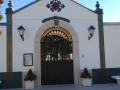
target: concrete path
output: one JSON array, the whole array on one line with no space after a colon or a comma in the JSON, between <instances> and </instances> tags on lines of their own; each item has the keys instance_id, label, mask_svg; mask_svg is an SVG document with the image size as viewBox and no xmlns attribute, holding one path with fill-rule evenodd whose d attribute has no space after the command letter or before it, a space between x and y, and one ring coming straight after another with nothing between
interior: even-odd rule
<instances>
[{"instance_id":1,"label":"concrete path","mask_svg":"<svg viewBox=\"0 0 120 90\"><path fill-rule=\"evenodd\" d=\"M97 84L99 85L94 85L90 87L85 87L77 85L49 85L38 87L37 87L33 90L120 90L120 85L114 84ZM25 90L23 89L0 89L3 90Z\"/></svg>"}]
</instances>

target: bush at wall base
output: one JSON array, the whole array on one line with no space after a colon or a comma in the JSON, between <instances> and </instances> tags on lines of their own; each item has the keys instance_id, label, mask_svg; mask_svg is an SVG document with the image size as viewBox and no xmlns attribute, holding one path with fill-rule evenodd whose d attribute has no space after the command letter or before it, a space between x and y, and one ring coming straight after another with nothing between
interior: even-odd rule
<instances>
[{"instance_id":1,"label":"bush at wall base","mask_svg":"<svg viewBox=\"0 0 120 90\"><path fill-rule=\"evenodd\" d=\"M30 90L28 89L33 89L34 87L34 81L36 80L36 76L32 71L31 69L30 69L24 79L25 83L25 89Z\"/></svg>"},{"instance_id":2,"label":"bush at wall base","mask_svg":"<svg viewBox=\"0 0 120 90\"><path fill-rule=\"evenodd\" d=\"M86 67L81 74L82 84L84 86L92 86L92 79L90 74L87 69Z\"/></svg>"}]
</instances>

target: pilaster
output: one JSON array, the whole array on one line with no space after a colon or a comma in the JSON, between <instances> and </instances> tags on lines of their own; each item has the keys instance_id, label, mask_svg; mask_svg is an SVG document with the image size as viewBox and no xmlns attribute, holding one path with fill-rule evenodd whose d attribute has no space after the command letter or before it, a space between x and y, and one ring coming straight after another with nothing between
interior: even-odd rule
<instances>
[{"instance_id":1,"label":"pilaster","mask_svg":"<svg viewBox=\"0 0 120 90\"><path fill-rule=\"evenodd\" d=\"M99 2L97 1L95 13L96 12L98 16L98 23L99 37L99 41L100 55L100 64L101 68L105 68L106 67L105 62L105 53L104 40L104 33L103 20L103 10L99 8L100 6Z\"/></svg>"},{"instance_id":2,"label":"pilaster","mask_svg":"<svg viewBox=\"0 0 120 90\"><path fill-rule=\"evenodd\" d=\"M9 0L8 7L6 10L6 14L7 24L7 41L6 39L7 43L7 72L12 72L12 58L13 60L12 55L12 49L13 51L12 44L12 4L10 0Z\"/></svg>"}]
</instances>

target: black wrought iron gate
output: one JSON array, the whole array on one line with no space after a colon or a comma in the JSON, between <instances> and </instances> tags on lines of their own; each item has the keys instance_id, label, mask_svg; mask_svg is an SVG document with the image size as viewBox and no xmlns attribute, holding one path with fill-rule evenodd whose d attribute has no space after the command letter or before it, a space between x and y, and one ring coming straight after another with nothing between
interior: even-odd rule
<instances>
[{"instance_id":1,"label":"black wrought iron gate","mask_svg":"<svg viewBox=\"0 0 120 90\"><path fill-rule=\"evenodd\" d=\"M63 84L70 84L74 83L73 80L73 61L71 60L67 61L56 61L48 62L50 61L44 62L42 62L42 78L41 76L42 80L42 85L48 85Z\"/></svg>"},{"instance_id":2,"label":"black wrought iron gate","mask_svg":"<svg viewBox=\"0 0 120 90\"><path fill-rule=\"evenodd\" d=\"M52 32L50 32L45 36L41 42L41 60L42 58L41 65L41 81L42 85L64 84L70 84L74 83L73 71L73 67L72 52L72 42L68 39L67 38L67 34L65 38L65 34L63 38L62 34L63 35L62 33L64 32L58 31L56 35L55 33L49 34ZM61 36L60 34L61 32Z\"/></svg>"}]
</instances>

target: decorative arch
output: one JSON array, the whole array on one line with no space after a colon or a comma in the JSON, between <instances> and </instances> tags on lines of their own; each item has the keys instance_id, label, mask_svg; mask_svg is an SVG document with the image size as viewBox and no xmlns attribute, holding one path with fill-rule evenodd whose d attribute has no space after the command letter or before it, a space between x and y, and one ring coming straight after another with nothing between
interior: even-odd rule
<instances>
[{"instance_id":1,"label":"decorative arch","mask_svg":"<svg viewBox=\"0 0 120 90\"><path fill-rule=\"evenodd\" d=\"M75 30L69 23L62 21L61 20L59 26L66 29L67 33L68 31L69 33L72 37L73 45L73 63L74 79L74 84L79 84L80 82L80 63L79 54L80 56L79 51L79 40L76 32L75 31ZM45 23L39 28L39 29L36 33L34 43L35 49L33 50L35 50L34 65L34 69L37 75L36 85L39 86L41 85L41 53L40 49L41 51L40 42L41 38L42 40L42 35L44 35L47 29L53 27L54 23L54 21L49 21Z\"/></svg>"},{"instance_id":2,"label":"decorative arch","mask_svg":"<svg viewBox=\"0 0 120 90\"><path fill-rule=\"evenodd\" d=\"M41 42L45 36L53 36L53 35L57 36L62 37L68 41L72 42L72 38L70 34L65 28L58 26L53 26L49 28L43 33L43 35L41 37Z\"/></svg>"}]
</instances>

